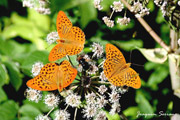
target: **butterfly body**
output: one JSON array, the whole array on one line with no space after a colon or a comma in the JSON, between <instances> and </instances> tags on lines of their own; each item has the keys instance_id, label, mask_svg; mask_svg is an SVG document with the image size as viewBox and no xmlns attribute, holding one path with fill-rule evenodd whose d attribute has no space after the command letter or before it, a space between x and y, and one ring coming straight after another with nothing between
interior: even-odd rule
<instances>
[{"instance_id":1,"label":"butterfly body","mask_svg":"<svg viewBox=\"0 0 180 120\"><path fill-rule=\"evenodd\" d=\"M40 74L35 77L34 78L30 80L26 83L28 87L38 90L43 91L48 91L57 90L62 91L63 89L64 88L68 86L72 83L75 78L77 74L77 70L71 66L69 62L65 60L60 65L55 63L49 63L44 66L41 69Z\"/></svg>"},{"instance_id":2,"label":"butterfly body","mask_svg":"<svg viewBox=\"0 0 180 120\"><path fill-rule=\"evenodd\" d=\"M140 88L141 84L140 78L137 72L130 67L130 63L126 63L125 59L122 53L116 47L111 44L106 44L106 60L105 60L103 68L104 68L104 73L105 75L112 84L116 86L127 86L132 87L137 89Z\"/></svg>"},{"instance_id":3,"label":"butterfly body","mask_svg":"<svg viewBox=\"0 0 180 120\"><path fill-rule=\"evenodd\" d=\"M49 57L49 61L55 61L62 58L63 57L67 55L75 55L79 53L83 50L85 41L85 37L84 33L79 27L73 26L71 22L67 17L63 11L59 11L57 18L56 24L57 28L58 34L60 38L57 42L58 43L50 52Z\"/></svg>"}]
</instances>

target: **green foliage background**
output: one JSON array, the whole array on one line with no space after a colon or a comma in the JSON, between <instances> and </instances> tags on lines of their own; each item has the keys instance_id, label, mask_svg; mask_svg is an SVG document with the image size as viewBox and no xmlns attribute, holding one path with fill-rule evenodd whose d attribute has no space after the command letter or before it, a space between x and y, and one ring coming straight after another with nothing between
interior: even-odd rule
<instances>
[{"instance_id":1,"label":"green foliage background","mask_svg":"<svg viewBox=\"0 0 180 120\"><path fill-rule=\"evenodd\" d=\"M176 106L177 98L173 96L170 80L169 73L168 63L159 64L147 61L146 58L135 48L154 48L159 46L144 29L133 16L132 14L127 11L127 15L131 17L131 23L127 26L121 26L116 23L114 28L109 28L102 22L102 17L108 15L111 11L110 6L114 0L104 0L102 3L104 9L100 12L94 8L92 0L51 0L50 5L52 13L49 15L42 15L31 9L22 7L22 2L19 0L1 0L0 3L0 74L0 120L33 120L38 114L49 111L42 102L37 104L29 101L24 97L24 92L27 87L26 83L31 77L31 71L32 65L39 60L45 64L48 63L48 56L49 52L53 46L48 46L45 40L48 33L56 30L56 18L58 10L63 10L67 15L75 26L82 28L86 35L86 40L84 52L89 52L91 44L94 42L98 42L105 47L105 43L111 43L119 47L124 54L127 61L144 66L136 66L132 64L132 67L139 73L142 80L142 86L139 90L130 89L128 93L122 95L120 102L122 110L129 119L150 119L155 118L159 119L159 116L137 117L137 112L153 114L154 113L158 114L160 110L166 113L174 113L178 111ZM165 23L161 13L151 0L148 6L151 10L150 15L145 17L145 19L150 25L160 36L166 43L169 43L169 26ZM113 19L117 20L117 16L122 17L123 13L113 15ZM114 117L109 116L110 120ZM170 117L166 116L165 119Z\"/></svg>"}]
</instances>

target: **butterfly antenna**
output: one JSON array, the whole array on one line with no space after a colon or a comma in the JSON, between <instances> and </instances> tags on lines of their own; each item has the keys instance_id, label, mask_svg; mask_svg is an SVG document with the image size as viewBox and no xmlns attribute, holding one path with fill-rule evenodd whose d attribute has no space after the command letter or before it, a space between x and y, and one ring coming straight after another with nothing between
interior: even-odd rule
<instances>
[{"instance_id":1,"label":"butterfly antenna","mask_svg":"<svg viewBox=\"0 0 180 120\"><path fill-rule=\"evenodd\" d=\"M130 52L130 63L133 65L144 67L144 65L134 64L136 63L131 63L132 54L134 47Z\"/></svg>"}]
</instances>

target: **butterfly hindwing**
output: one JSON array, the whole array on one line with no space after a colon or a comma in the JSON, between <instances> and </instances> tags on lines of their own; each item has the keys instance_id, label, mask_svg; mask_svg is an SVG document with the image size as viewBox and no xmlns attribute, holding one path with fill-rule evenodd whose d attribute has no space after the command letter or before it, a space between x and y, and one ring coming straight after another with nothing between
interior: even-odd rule
<instances>
[{"instance_id":1,"label":"butterfly hindwing","mask_svg":"<svg viewBox=\"0 0 180 120\"><path fill-rule=\"evenodd\" d=\"M64 76L60 79L59 80L59 91L60 91L64 88L68 86L72 83L75 78L77 74L77 70L71 66L72 65L68 62L70 61L65 60L61 63L60 67L60 71L61 70L63 75L61 76Z\"/></svg>"},{"instance_id":2,"label":"butterfly hindwing","mask_svg":"<svg viewBox=\"0 0 180 120\"><path fill-rule=\"evenodd\" d=\"M41 68L40 73L40 74L35 77L27 82L27 86L34 89L44 91L48 91L55 90L57 89L57 85L54 78L54 74L56 71L58 67L59 66L55 63L49 63L45 65Z\"/></svg>"},{"instance_id":3,"label":"butterfly hindwing","mask_svg":"<svg viewBox=\"0 0 180 120\"><path fill-rule=\"evenodd\" d=\"M123 55L116 47L111 44L107 44L106 47L106 59L104 63L103 70L104 68L104 73L105 75L112 84L116 86L127 86L132 87L137 89L141 87L141 81L139 76L137 72L131 68L130 67L130 63L127 64Z\"/></svg>"},{"instance_id":4,"label":"butterfly hindwing","mask_svg":"<svg viewBox=\"0 0 180 120\"><path fill-rule=\"evenodd\" d=\"M50 51L49 57L49 61L55 61L64 57L64 55L65 57L67 53L66 52L65 46L63 44L59 43Z\"/></svg>"}]
</instances>

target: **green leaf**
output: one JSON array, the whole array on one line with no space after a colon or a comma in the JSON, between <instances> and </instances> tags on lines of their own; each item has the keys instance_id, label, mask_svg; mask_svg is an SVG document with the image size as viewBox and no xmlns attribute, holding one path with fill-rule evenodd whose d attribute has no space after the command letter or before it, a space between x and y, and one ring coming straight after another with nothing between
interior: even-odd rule
<instances>
[{"instance_id":1,"label":"green leaf","mask_svg":"<svg viewBox=\"0 0 180 120\"><path fill-rule=\"evenodd\" d=\"M23 116L27 116L34 119L34 118L40 114L42 113L39 111L40 110L35 107L29 104L26 104L24 105L19 109L19 114L20 112Z\"/></svg>"},{"instance_id":2,"label":"green leaf","mask_svg":"<svg viewBox=\"0 0 180 120\"><path fill-rule=\"evenodd\" d=\"M33 51L35 47L33 44L21 44L13 40L4 40L6 41L0 40L0 45L1 43L0 50L3 55L5 55L9 57L9 58L19 62L25 59L28 54L26 53ZM6 61L5 59L4 61Z\"/></svg>"},{"instance_id":3,"label":"green leaf","mask_svg":"<svg viewBox=\"0 0 180 120\"><path fill-rule=\"evenodd\" d=\"M150 71L151 70L156 69L157 66L159 66L159 64L151 62L150 63L149 61L145 63L144 67L146 71Z\"/></svg>"},{"instance_id":4,"label":"green leaf","mask_svg":"<svg viewBox=\"0 0 180 120\"><path fill-rule=\"evenodd\" d=\"M153 90L157 90L158 88L158 84L162 82L169 74L169 68L165 65L159 65L158 67L157 65L155 71L151 74L148 80L147 85Z\"/></svg>"},{"instance_id":5,"label":"green leaf","mask_svg":"<svg viewBox=\"0 0 180 120\"><path fill-rule=\"evenodd\" d=\"M138 50L143 54L146 59L152 62L159 63L164 63L167 59L167 51L162 48L148 49L143 48L139 48L137 47Z\"/></svg>"},{"instance_id":6,"label":"green leaf","mask_svg":"<svg viewBox=\"0 0 180 120\"><path fill-rule=\"evenodd\" d=\"M18 104L11 100L7 101L0 105L0 112L1 110L0 115L0 119L3 120L11 120L15 119L16 116L19 108Z\"/></svg>"},{"instance_id":7,"label":"green leaf","mask_svg":"<svg viewBox=\"0 0 180 120\"><path fill-rule=\"evenodd\" d=\"M96 10L93 4L92 5L92 1L89 1L85 3L80 5L79 9L80 8L81 19L80 17L81 27L84 28L85 28L88 23L92 20L96 18L97 14Z\"/></svg>"},{"instance_id":8,"label":"green leaf","mask_svg":"<svg viewBox=\"0 0 180 120\"><path fill-rule=\"evenodd\" d=\"M23 72L27 75L31 76L32 72L31 74L32 65L36 63L37 62L43 62L41 63L45 64L49 62L48 59L49 53L46 51L35 51L31 53L30 53L24 61L21 66Z\"/></svg>"},{"instance_id":9,"label":"green leaf","mask_svg":"<svg viewBox=\"0 0 180 120\"><path fill-rule=\"evenodd\" d=\"M32 118L27 116L23 116L22 118L21 116L19 120L35 120Z\"/></svg>"},{"instance_id":10,"label":"green leaf","mask_svg":"<svg viewBox=\"0 0 180 120\"><path fill-rule=\"evenodd\" d=\"M113 5L114 0L104 0L99 4L104 8L100 11L105 11L106 12L110 10L110 6Z\"/></svg>"},{"instance_id":11,"label":"green leaf","mask_svg":"<svg viewBox=\"0 0 180 120\"><path fill-rule=\"evenodd\" d=\"M4 90L3 91L2 87L0 87L0 104L3 100L4 101L8 99L6 94Z\"/></svg>"},{"instance_id":12,"label":"green leaf","mask_svg":"<svg viewBox=\"0 0 180 120\"><path fill-rule=\"evenodd\" d=\"M8 6L8 1L6 0L0 0L0 7L1 5L7 8Z\"/></svg>"},{"instance_id":13,"label":"green leaf","mask_svg":"<svg viewBox=\"0 0 180 120\"><path fill-rule=\"evenodd\" d=\"M116 45L126 51L131 51L131 50L136 48L137 47L143 47L143 43L142 40L138 40L133 39L126 41L121 41L123 40L119 41L112 41L112 43L116 44Z\"/></svg>"},{"instance_id":14,"label":"green leaf","mask_svg":"<svg viewBox=\"0 0 180 120\"><path fill-rule=\"evenodd\" d=\"M139 107L135 107L134 106L130 107L123 111L123 113L126 115L124 116L131 117L131 119L137 119L137 113L139 109L137 108Z\"/></svg>"},{"instance_id":15,"label":"green leaf","mask_svg":"<svg viewBox=\"0 0 180 120\"><path fill-rule=\"evenodd\" d=\"M4 85L6 82L6 78L7 80L6 75L7 73L6 72L4 64L0 64L0 87Z\"/></svg>"},{"instance_id":16,"label":"green leaf","mask_svg":"<svg viewBox=\"0 0 180 120\"><path fill-rule=\"evenodd\" d=\"M139 111L138 112L145 114L153 114L153 112L154 114L153 109L151 105L144 95L139 89L136 93L136 98L135 99L138 105ZM151 118L154 116L146 116L146 118Z\"/></svg>"},{"instance_id":17,"label":"green leaf","mask_svg":"<svg viewBox=\"0 0 180 120\"><path fill-rule=\"evenodd\" d=\"M118 114L112 115L111 115L107 112L106 111L106 115L108 119L109 120L120 120L120 116Z\"/></svg>"},{"instance_id":18,"label":"green leaf","mask_svg":"<svg viewBox=\"0 0 180 120\"><path fill-rule=\"evenodd\" d=\"M20 72L18 67L15 63L11 61L6 61L8 62L4 62L4 63L6 66L10 79L10 81L12 85L16 90L17 91L20 87L22 84L22 80Z\"/></svg>"},{"instance_id":19,"label":"green leaf","mask_svg":"<svg viewBox=\"0 0 180 120\"><path fill-rule=\"evenodd\" d=\"M75 7L88 1L89 0L55 0L51 1L51 6L53 6L52 10L57 12L57 11L61 10L65 10Z\"/></svg>"}]
</instances>

